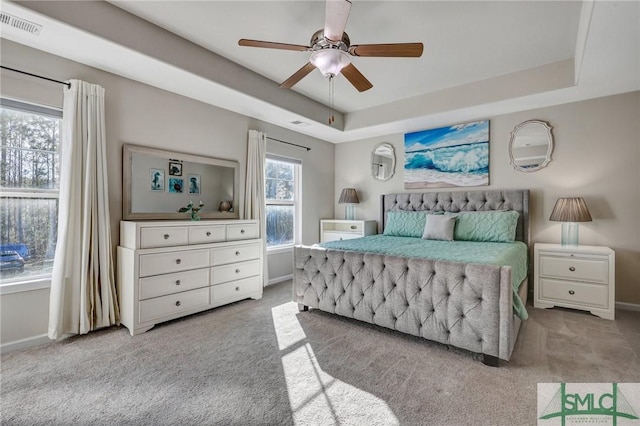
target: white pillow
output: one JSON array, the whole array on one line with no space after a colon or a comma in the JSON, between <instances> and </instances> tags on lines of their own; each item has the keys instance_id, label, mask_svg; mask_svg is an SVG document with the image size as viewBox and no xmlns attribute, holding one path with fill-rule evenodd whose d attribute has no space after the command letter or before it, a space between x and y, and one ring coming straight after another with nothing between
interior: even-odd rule
<instances>
[{"instance_id":1,"label":"white pillow","mask_svg":"<svg viewBox=\"0 0 640 426\"><path fill-rule=\"evenodd\" d=\"M424 239L453 241L454 237L454 229L456 222L456 216L438 215L429 215L427 218L424 231L422 237Z\"/></svg>"}]
</instances>

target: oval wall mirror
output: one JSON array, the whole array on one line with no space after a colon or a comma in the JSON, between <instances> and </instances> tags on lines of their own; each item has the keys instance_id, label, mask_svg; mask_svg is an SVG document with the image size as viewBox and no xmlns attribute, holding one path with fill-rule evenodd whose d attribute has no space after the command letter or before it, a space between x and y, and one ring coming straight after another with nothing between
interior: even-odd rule
<instances>
[{"instance_id":1,"label":"oval wall mirror","mask_svg":"<svg viewBox=\"0 0 640 426\"><path fill-rule=\"evenodd\" d=\"M372 152L371 157L371 173L374 179L381 181L389 180L395 174L395 164L396 162L394 146L387 142L378 144Z\"/></svg>"},{"instance_id":2,"label":"oval wall mirror","mask_svg":"<svg viewBox=\"0 0 640 426\"><path fill-rule=\"evenodd\" d=\"M517 125L511 133L509 149L510 158L512 166L518 171L529 172L539 170L547 166L550 161L554 146L553 137L551 132L552 128L548 123L538 120L529 120Z\"/></svg>"}]
</instances>

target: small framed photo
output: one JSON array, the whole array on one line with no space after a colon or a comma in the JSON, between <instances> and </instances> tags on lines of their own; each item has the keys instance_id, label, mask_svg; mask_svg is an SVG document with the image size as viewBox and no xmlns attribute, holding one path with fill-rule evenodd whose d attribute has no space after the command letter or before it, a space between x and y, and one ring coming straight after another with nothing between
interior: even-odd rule
<instances>
[{"instance_id":1,"label":"small framed photo","mask_svg":"<svg viewBox=\"0 0 640 426\"><path fill-rule=\"evenodd\" d=\"M169 178L169 191L167 192L174 193L183 193L183 179L179 178Z\"/></svg>"},{"instance_id":2,"label":"small framed photo","mask_svg":"<svg viewBox=\"0 0 640 426\"><path fill-rule=\"evenodd\" d=\"M162 169L158 169L150 168L150 191L165 191L165 171Z\"/></svg>"},{"instance_id":3,"label":"small framed photo","mask_svg":"<svg viewBox=\"0 0 640 426\"><path fill-rule=\"evenodd\" d=\"M169 162L169 175L172 176L182 176L182 163L178 162Z\"/></svg>"},{"instance_id":4,"label":"small framed photo","mask_svg":"<svg viewBox=\"0 0 640 426\"><path fill-rule=\"evenodd\" d=\"M188 193L193 194L200 194L200 175L190 174L187 179L188 191Z\"/></svg>"}]
</instances>

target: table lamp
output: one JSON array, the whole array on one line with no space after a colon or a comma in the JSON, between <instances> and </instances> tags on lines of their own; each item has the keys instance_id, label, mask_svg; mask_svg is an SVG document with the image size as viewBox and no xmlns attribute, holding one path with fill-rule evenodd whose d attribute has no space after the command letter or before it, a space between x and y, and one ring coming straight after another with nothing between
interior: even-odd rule
<instances>
[{"instance_id":1,"label":"table lamp","mask_svg":"<svg viewBox=\"0 0 640 426\"><path fill-rule=\"evenodd\" d=\"M341 204L345 204L345 220L355 220L354 211L354 204L358 204L359 202L358 196L355 188L343 188L338 203Z\"/></svg>"},{"instance_id":2,"label":"table lamp","mask_svg":"<svg viewBox=\"0 0 640 426\"><path fill-rule=\"evenodd\" d=\"M577 246L579 239L579 227L578 222L584 222L593 221L585 202L582 197L575 197L573 198L558 198L549 219L551 221L555 221L562 222L562 231L561 244L565 246Z\"/></svg>"}]
</instances>

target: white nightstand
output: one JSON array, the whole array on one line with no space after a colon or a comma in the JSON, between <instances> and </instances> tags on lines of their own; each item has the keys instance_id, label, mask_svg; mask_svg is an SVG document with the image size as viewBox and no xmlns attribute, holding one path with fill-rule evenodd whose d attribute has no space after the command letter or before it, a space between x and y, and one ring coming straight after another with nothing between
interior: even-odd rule
<instances>
[{"instance_id":1,"label":"white nightstand","mask_svg":"<svg viewBox=\"0 0 640 426\"><path fill-rule=\"evenodd\" d=\"M534 307L539 308L548 308L559 306L589 311L593 314L603 318L613 320L615 315L615 252L608 247L598 246L564 246L557 244L543 244L539 243L534 245Z\"/></svg>"},{"instance_id":2,"label":"white nightstand","mask_svg":"<svg viewBox=\"0 0 640 426\"><path fill-rule=\"evenodd\" d=\"M375 234L377 233L377 222L374 220L332 220L321 220L320 225L320 234L321 242L325 242L337 240L353 239Z\"/></svg>"}]
</instances>

